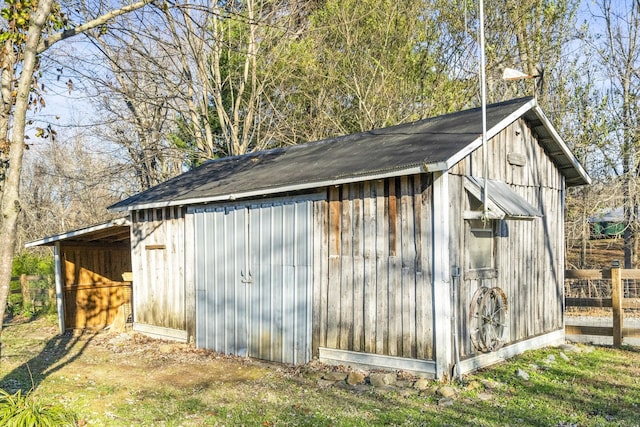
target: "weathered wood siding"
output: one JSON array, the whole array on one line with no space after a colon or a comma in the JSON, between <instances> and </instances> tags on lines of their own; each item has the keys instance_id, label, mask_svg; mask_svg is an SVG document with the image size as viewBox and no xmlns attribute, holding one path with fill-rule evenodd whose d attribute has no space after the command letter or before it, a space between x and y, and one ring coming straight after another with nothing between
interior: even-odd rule
<instances>
[{"instance_id":1,"label":"weathered wood siding","mask_svg":"<svg viewBox=\"0 0 640 427\"><path fill-rule=\"evenodd\" d=\"M328 189L327 201L316 202L314 215L317 240L314 245L321 248L320 256L316 258L314 276L314 349L321 347L411 358L433 359L433 330L431 270L431 211L432 207L431 174L424 174L399 178L342 185Z\"/></svg>"},{"instance_id":2,"label":"weathered wood siding","mask_svg":"<svg viewBox=\"0 0 640 427\"><path fill-rule=\"evenodd\" d=\"M464 175L482 176L482 150L477 150L450 170L452 199L462 203L452 203L451 246L452 265L462 266L462 279L459 286L458 315L460 327L460 348L463 356L471 356L476 353L471 344L467 326L468 312L473 294L481 286L499 286L505 293L508 300L509 329L506 342L511 343L562 328L563 275L564 257L563 177L539 144L524 120L520 119L489 141L488 152L490 178L504 181L510 184L512 189L543 213L543 217L530 220L505 220L499 225L500 231L495 239L496 246L495 257L496 275L490 278L477 278L467 268L468 246L465 241L469 224L463 219L463 211L470 208L469 199L464 189Z\"/></svg>"},{"instance_id":3,"label":"weathered wood siding","mask_svg":"<svg viewBox=\"0 0 640 427\"><path fill-rule=\"evenodd\" d=\"M185 302L185 242L184 238L185 226L185 209L180 207L169 207L169 208L135 211L132 215L132 239L131 244L134 285L134 322L149 325L185 331L187 330L187 318Z\"/></svg>"},{"instance_id":4,"label":"weathered wood siding","mask_svg":"<svg viewBox=\"0 0 640 427\"><path fill-rule=\"evenodd\" d=\"M72 245L66 244L61 246L63 265L63 287L65 307L65 316L64 323L67 328L87 328L91 329L102 328L112 323L119 307L124 304L131 304L131 283L123 279L123 273L131 272L131 257L128 242L117 245Z\"/></svg>"}]
</instances>

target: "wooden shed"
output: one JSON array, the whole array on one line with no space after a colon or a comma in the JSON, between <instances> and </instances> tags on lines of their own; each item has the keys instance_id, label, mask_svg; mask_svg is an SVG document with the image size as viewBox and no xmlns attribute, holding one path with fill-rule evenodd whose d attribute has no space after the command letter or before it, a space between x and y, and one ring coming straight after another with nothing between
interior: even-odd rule
<instances>
[{"instance_id":1,"label":"wooden shed","mask_svg":"<svg viewBox=\"0 0 640 427\"><path fill-rule=\"evenodd\" d=\"M413 371L437 378L449 376L455 366L464 373L529 349L563 342L564 202L566 186L589 184L591 180L532 97L487 106L488 156L483 160L481 109L473 109L406 124L311 143L216 160L113 205L112 211L130 211L135 329L158 336L195 341L196 346L222 352L294 364L318 358L323 362ZM484 161L488 162L488 176L482 176Z\"/></svg>"},{"instance_id":2,"label":"wooden shed","mask_svg":"<svg viewBox=\"0 0 640 427\"><path fill-rule=\"evenodd\" d=\"M120 219L48 237L25 244L26 247L45 246L53 246L54 250L56 294L60 330L71 329L100 329L112 324L118 312L125 317L131 314L132 291L130 223L128 219Z\"/></svg>"}]
</instances>

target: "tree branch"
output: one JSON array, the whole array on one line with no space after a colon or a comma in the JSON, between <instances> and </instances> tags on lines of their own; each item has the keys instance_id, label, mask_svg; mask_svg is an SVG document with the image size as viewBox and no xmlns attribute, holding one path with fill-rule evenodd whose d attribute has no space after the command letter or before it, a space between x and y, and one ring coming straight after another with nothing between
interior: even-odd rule
<instances>
[{"instance_id":1,"label":"tree branch","mask_svg":"<svg viewBox=\"0 0 640 427\"><path fill-rule=\"evenodd\" d=\"M82 33L102 25L119 16L139 9L154 1L152 0L141 0L133 4L124 6L120 9L112 10L92 20L72 28L56 33L41 41L36 52L39 54L45 51L58 42Z\"/></svg>"}]
</instances>

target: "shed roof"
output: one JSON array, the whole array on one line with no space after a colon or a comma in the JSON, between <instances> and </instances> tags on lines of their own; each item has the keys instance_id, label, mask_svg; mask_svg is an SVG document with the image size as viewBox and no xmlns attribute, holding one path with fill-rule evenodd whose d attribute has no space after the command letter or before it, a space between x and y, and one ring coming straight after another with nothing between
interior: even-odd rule
<instances>
[{"instance_id":1,"label":"shed roof","mask_svg":"<svg viewBox=\"0 0 640 427\"><path fill-rule=\"evenodd\" d=\"M26 243L24 247L47 246L51 246L60 241L65 241L66 243L83 244L112 244L130 241L130 221L126 218L120 218L103 223L75 230L62 233Z\"/></svg>"},{"instance_id":2,"label":"shed roof","mask_svg":"<svg viewBox=\"0 0 640 427\"><path fill-rule=\"evenodd\" d=\"M419 173L447 170L482 144L482 124L481 107L419 121L303 144L210 161L197 168L110 206L109 210L120 211L230 200L291 191L306 190L322 186ZM541 144L566 178L567 185L580 185L590 183L590 178L540 109L534 98L527 97L487 106L487 137L491 138L520 117L524 117L537 135Z\"/></svg>"}]
</instances>

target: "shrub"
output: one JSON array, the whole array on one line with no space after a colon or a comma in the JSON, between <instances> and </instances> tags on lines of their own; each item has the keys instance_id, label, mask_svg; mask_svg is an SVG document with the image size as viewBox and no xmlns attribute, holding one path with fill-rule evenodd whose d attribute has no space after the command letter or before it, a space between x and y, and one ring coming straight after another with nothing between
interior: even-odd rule
<instances>
[{"instance_id":1,"label":"shrub","mask_svg":"<svg viewBox=\"0 0 640 427\"><path fill-rule=\"evenodd\" d=\"M48 254L42 254L23 251L15 256L13 260L12 271L12 276L18 276L22 274L42 275L45 276L54 274L54 260L52 255Z\"/></svg>"},{"instance_id":2,"label":"shrub","mask_svg":"<svg viewBox=\"0 0 640 427\"><path fill-rule=\"evenodd\" d=\"M55 427L76 426L75 416L58 405L48 405L38 401L32 396L31 392L24 394L20 390L13 394L8 393L4 390L0 389L0 427Z\"/></svg>"}]
</instances>

